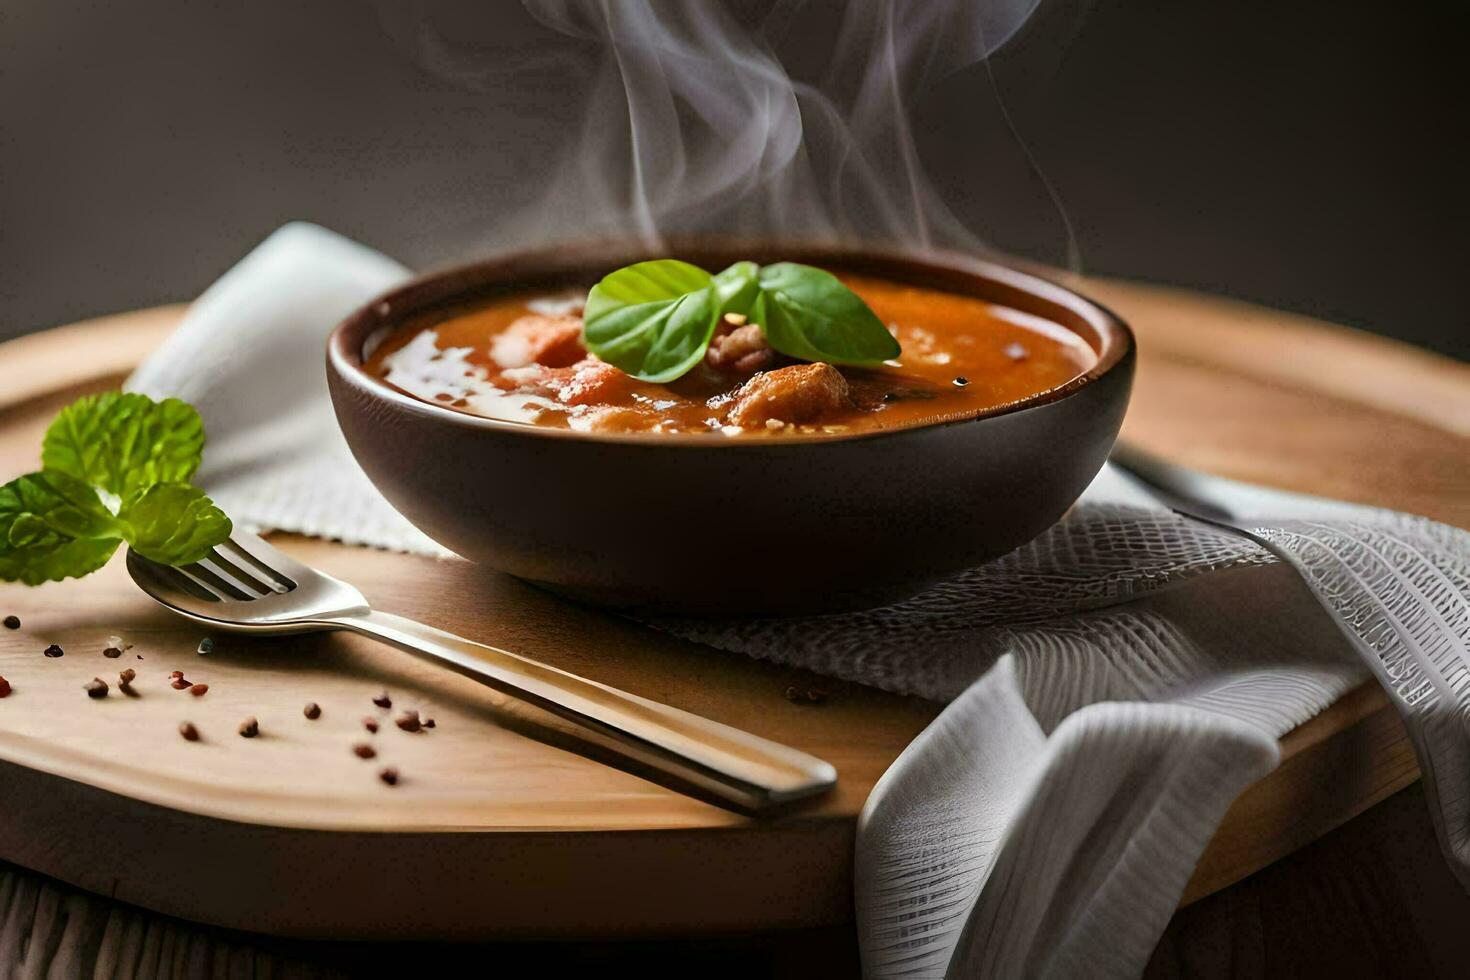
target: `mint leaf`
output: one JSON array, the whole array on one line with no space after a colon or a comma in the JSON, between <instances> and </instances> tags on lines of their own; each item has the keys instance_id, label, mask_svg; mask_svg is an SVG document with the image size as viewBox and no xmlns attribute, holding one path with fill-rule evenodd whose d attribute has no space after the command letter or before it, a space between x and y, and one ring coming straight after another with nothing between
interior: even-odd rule
<instances>
[{"instance_id":1,"label":"mint leaf","mask_svg":"<svg viewBox=\"0 0 1470 980\"><path fill-rule=\"evenodd\" d=\"M708 271L670 258L637 263L611 273L590 291L584 311L584 343L593 354L638 379L656 384L671 381L685 374L703 358L721 312L720 298Z\"/></svg>"},{"instance_id":2,"label":"mint leaf","mask_svg":"<svg viewBox=\"0 0 1470 980\"><path fill-rule=\"evenodd\" d=\"M92 487L64 473L46 472L27 474L0 487L0 579L32 585L86 575L104 565L116 549L122 537L122 526L104 505Z\"/></svg>"},{"instance_id":3,"label":"mint leaf","mask_svg":"<svg viewBox=\"0 0 1470 980\"><path fill-rule=\"evenodd\" d=\"M63 472L121 497L160 482L187 482L200 465L204 440L203 424L195 408L175 398L156 401L137 393L108 392L81 398L62 410L47 430L42 445L42 463L44 470Z\"/></svg>"},{"instance_id":4,"label":"mint leaf","mask_svg":"<svg viewBox=\"0 0 1470 980\"><path fill-rule=\"evenodd\" d=\"M143 556L166 564L179 565L195 562L228 537L233 525L201 490L184 483L163 483L132 493L115 516L109 511L92 487L65 473L50 470L25 475L0 487L0 580L20 581L30 585L86 575L104 565L123 540Z\"/></svg>"},{"instance_id":5,"label":"mint leaf","mask_svg":"<svg viewBox=\"0 0 1470 980\"><path fill-rule=\"evenodd\" d=\"M144 557L164 564L185 565L206 557L212 548L227 539L232 529L231 520L199 489L185 483L160 483L125 500L118 515L130 547Z\"/></svg>"},{"instance_id":6,"label":"mint leaf","mask_svg":"<svg viewBox=\"0 0 1470 980\"><path fill-rule=\"evenodd\" d=\"M177 566L202 559L233 530L229 518L201 491L187 483L200 464L204 434L201 418L191 406L174 398L156 402L141 394L111 392L82 398L61 411L44 435L41 472L28 474L0 486L0 579L34 585L88 574L106 563L121 542L127 541L141 556Z\"/></svg>"},{"instance_id":7,"label":"mint leaf","mask_svg":"<svg viewBox=\"0 0 1470 980\"><path fill-rule=\"evenodd\" d=\"M798 359L836 364L875 365L900 355L900 344L862 299L829 272L797 263L781 263L760 268L759 293L750 315L760 324L768 343L778 351Z\"/></svg>"}]
</instances>

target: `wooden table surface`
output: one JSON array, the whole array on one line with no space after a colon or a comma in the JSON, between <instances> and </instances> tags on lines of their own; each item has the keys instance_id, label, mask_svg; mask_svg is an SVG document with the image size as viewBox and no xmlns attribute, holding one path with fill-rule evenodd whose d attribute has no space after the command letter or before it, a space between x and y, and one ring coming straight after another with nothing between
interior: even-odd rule
<instances>
[{"instance_id":1,"label":"wooden table surface","mask_svg":"<svg viewBox=\"0 0 1470 980\"><path fill-rule=\"evenodd\" d=\"M17 689L0 707L0 857L82 887L185 918L282 935L436 938L690 934L828 926L849 919L853 821L874 781L939 706L840 683L824 705L786 702L792 672L684 643L464 566L292 538L283 547L354 582L386 606L792 744L832 760L842 777L832 796L771 821L744 818L593 761L549 720L368 642L339 636L268 642L224 639L211 657L196 656L197 631L181 626L134 591L118 561L93 579L32 589L0 586L0 613L19 613L23 629L0 634L0 671ZM1470 527L1470 367L1348 330L1239 303L1134 283L1091 282L1084 289L1131 321L1140 339L1139 377L1125 435L1181 462L1245 480L1398 508ZM1203 858L1185 901L1212 893L1309 842L1417 778L1404 733L1377 688L1362 688L1283 740L1283 766L1240 797ZM173 326L182 310L170 307L59 328L0 345L0 476L33 468L41 430L55 409L81 391L112 385ZM379 760L364 764L350 755L371 696L386 685L403 705L431 710L441 724L427 737L381 731ZM110 679L124 664L140 670L141 697L88 703L79 686L95 674ZM192 704L161 682L175 668L212 683L210 694ZM116 631L138 644L126 662L101 659L101 639ZM267 737L246 744L233 731L244 714L258 715ZM405 782L391 791L372 778L378 761L399 765ZM186 715L207 733L202 744L185 744L174 731ZM299 705L310 698L328 709L321 722L305 722ZM50 641L69 649L60 661L39 656Z\"/></svg>"}]
</instances>

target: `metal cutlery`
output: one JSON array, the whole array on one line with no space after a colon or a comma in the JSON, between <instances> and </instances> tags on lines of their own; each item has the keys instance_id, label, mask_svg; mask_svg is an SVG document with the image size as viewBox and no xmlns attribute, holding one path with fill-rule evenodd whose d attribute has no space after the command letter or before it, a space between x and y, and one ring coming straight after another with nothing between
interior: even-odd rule
<instances>
[{"instance_id":1,"label":"metal cutlery","mask_svg":"<svg viewBox=\"0 0 1470 980\"><path fill-rule=\"evenodd\" d=\"M823 792L836 784L836 769L818 758L743 731L403 617L373 609L357 588L291 558L259 537L236 528L229 539L199 563L177 568L156 563L129 551L126 565L135 582L151 597L182 616L215 629L256 634L278 634L346 630L367 636L431 661L565 718L628 758L682 780L740 808L757 811Z\"/></svg>"}]
</instances>

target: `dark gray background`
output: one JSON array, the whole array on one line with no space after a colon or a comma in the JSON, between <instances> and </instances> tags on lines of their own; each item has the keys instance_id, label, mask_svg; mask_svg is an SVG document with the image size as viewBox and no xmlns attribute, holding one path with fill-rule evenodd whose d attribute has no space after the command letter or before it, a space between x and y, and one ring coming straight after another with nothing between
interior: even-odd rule
<instances>
[{"instance_id":1,"label":"dark gray background","mask_svg":"<svg viewBox=\"0 0 1470 980\"><path fill-rule=\"evenodd\" d=\"M375 8L359 0L230 2L49 0L0 7L0 337L114 310L190 298L277 225L298 218L320 222L422 267L474 255L498 216L525 200L528 176L545 170L562 122L576 120L582 78L474 92L419 69L383 32ZM1000 91L1014 94L1014 118L1075 223L1085 271L1187 285L1352 324L1470 358L1470 318L1466 312L1467 117L1463 72L1467 7L1456 0L1407 0L1403 4L1181 0L1095 0L1047 58L995 62ZM989 242L1020 254L1058 262L1064 241L1055 212L1015 145L998 139L993 90L983 68L952 77L915 111L920 154L953 208ZM469 35L519 11L483 2L463 5Z\"/></svg>"}]
</instances>

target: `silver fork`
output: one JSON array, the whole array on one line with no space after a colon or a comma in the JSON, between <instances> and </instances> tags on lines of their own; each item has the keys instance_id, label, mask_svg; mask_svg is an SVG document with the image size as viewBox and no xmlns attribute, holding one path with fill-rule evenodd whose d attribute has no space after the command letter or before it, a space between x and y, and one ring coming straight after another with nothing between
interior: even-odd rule
<instances>
[{"instance_id":1,"label":"silver fork","mask_svg":"<svg viewBox=\"0 0 1470 980\"><path fill-rule=\"evenodd\" d=\"M755 811L823 792L836 784L836 769L820 759L771 741L490 646L483 645L403 617L373 609L357 588L291 558L258 537L238 528L202 562L179 568L158 564L129 550L126 564L135 582L151 597L182 616L217 630L268 635L347 629L441 664L463 675L570 720L622 755L675 777L742 808Z\"/></svg>"}]
</instances>

